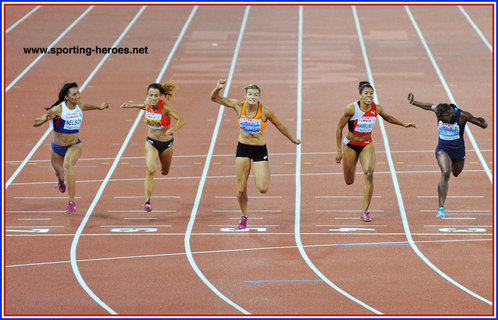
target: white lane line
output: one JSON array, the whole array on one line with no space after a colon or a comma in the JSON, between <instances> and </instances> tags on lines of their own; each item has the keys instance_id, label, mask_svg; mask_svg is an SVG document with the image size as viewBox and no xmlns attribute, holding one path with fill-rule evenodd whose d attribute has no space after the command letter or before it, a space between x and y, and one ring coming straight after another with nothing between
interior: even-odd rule
<instances>
[{"instance_id":1,"label":"white lane line","mask_svg":"<svg viewBox=\"0 0 498 320\"><path fill-rule=\"evenodd\" d=\"M302 257L313 272L328 285L341 294L376 314L382 314L382 313L354 297L339 287L331 281L317 268L309 258L303 246L301 239L300 227L301 209L301 145L296 145L296 160L295 183L296 188L295 195L295 227L294 234L297 247ZM297 120L296 137L300 140L302 133L302 50L303 28L303 6L299 6L298 50L297 59L298 66L297 85Z\"/></svg>"},{"instance_id":2,"label":"white lane line","mask_svg":"<svg viewBox=\"0 0 498 320\"><path fill-rule=\"evenodd\" d=\"M152 254L147 255L125 256L100 258L84 259L78 260L79 263L88 262L93 262L108 261L130 259L139 259L163 257L173 257L187 255L183 252L178 252L176 253ZM202 251L192 252L193 255L208 254L217 254L221 253L234 252L236 253L241 252L256 251L269 250L296 249L298 246L281 246L277 247L267 247L235 249ZM62 264L70 263L70 261L52 261L50 262L44 262L20 264L10 265L6 265L5 268L34 267L47 265ZM454 239L452 240L431 240L417 241L417 243L445 243L468 242L476 242L491 241L494 239ZM409 244L405 241L403 242L379 242L357 243L348 243L347 245L353 246L370 245L398 245ZM332 244L306 245L305 248L328 247L337 247L346 245L344 244L339 244L336 243ZM242 233L237 234L242 236Z\"/></svg>"},{"instance_id":3,"label":"white lane line","mask_svg":"<svg viewBox=\"0 0 498 320\"><path fill-rule=\"evenodd\" d=\"M355 209L339 209L335 210L331 209L326 209L320 210L322 209L318 209L314 211L318 213L356 213L361 212L361 209L353 210ZM384 210L382 209L373 209L368 211L371 213L378 212L384 212Z\"/></svg>"},{"instance_id":4,"label":"white lane line","mask_svg":"<svg viewBox=\"0 0 498 320\"><path fill-rule=\"evenodd\" d=\"M201 199L204 186L211 161L219 130L223 117L224 107L220 104L216 123L211 138L211 140L199 184L196 196L191 213L184 239L184 244L187 258L193 269L202 281L217 295L226 302L244 314L250 314L250 313L232 301L218 290L204 275L197 265L193 257L191 250L190 240L198 209ZM250 6L247 6L245 10L244 17L241 26L234 53L223 96L227 96L235 69L235 66L242 41L243 36L248 17L250 10Z\"/></svg>"},{"instance_id":5,"label":"white lane line","mask_svg":"<svg viewBox=\"0 0 498 320\"><path fill-rule=\"evenodd\" d=\"M80 272L77 264L76 251L80 237L92 213L100 198L122 155L127 145L141 118L138 115L116 157L94 198L84 217L75 234L71 245L70 254L71 266L74 274L79 283L88 295L98 303L104 309L111 314L117 314L117 312L115 311L102 301L87 285ZM147 6L142 6L135 16L130 22L112 46L114 49L124 37L145 10ZM97 71L100 68L110 55L110 53L105 56L94 70L83 86L86 86Z\"/></svg>"},{"instance_id":6,"label":"white lane line","mask_svg":"<svg viewBox=\"0 0 498 320\"><path fill-rule=\"evenodd\" d=\"M263 209L249 209L246 211L251 212L257 213L270 212L281 212L281 210ZM241 210L239 209L233 209L228 210L212 210L212 212L219 213L226 213L241 212ZM240 220L240 217L239 218Z\"/></svg>"},{"instance_id":7,"label":"white lane line","mask_svg":"<svg viewBox=\"0 0 498 320\"><path fill-rule=\"evenodd\" d=\"M46 48L49 50L57 44L68 32L86 16L94 7L95 6L90 6L67 28ZM5 90L5 92L9 91L34 65L46 54L42 53L27 67L9 84Z\"/></svg>"},{"instance_id":8,"label":"white lane line","mask_svg":"<svg viewBox=\"0 0 498 320\"><path fill-rule=\"evenodd\" d=\"M471 25L477 33L481 39L492 53L493 50L492 45L491 45L480 30L467 13L462 6L458 6L458 7L467 20Z\"/></svg>"},{"instance_id":9,"label":"white lane line","mask_svg":"<svg viewBox=\"0 0 498 320\"><path fill-rule=\"evenodd\" d=\"M280 196L248 196L248 198L257 199L281 199L284 197ZM216 196L217 199L236 199L236 196Z\"/></svg>"},{"instance_id":10,"label":"white lane line","mask_svg":"<svg viewBox=\"0 0 498 320\"><path fill-rule=\"evenodd\" d=\"M68 197L64 196L58 196L60 197L54 196L15 196L14 199L51 199L68 199ZM76 196L75 199L79 199L82 197Z\"/></svg>"},{"instance_id":11,"label":"white lane line","mask_svg":"<svg viewBox=\"0 0 498 320\"><path fill-rule=\"evenodd\" d=\"M199 180L201 176L172 176L168 177L157 177L153 180ZM301 176L304 177L312 177L317 176L321 177L326 176L338 176L344 174L341 172L334 173L328 172L321 172L319 173L302 173ZM440 175L440 170L435 171L397 171L397 175L410 174L435 174ZM27 185L34 186L50 184L54 184L54 181L46 181L44 182L32 182L12 183L12 185L19 186L25 186ZM144 177L139 177L135 178L122 178L110 179L110 182L120 182L139 181L143 181ZM206 179L234 179L236 175L227 175L225 176L207 176ZM294 177L295 173L284 174L280 174L272 173L272 178L284 177ZM96 180L77 180L76 183L99 183L103 181L101 178ZM465 169L466 174L476 173L481 174L485 171L483 170L471 170ZM376 171L375 174L378 175L390 174L390 171ZM250 177L254 177L251 174ZM234 196L230 197L234 199Z\"/></svg>"},{"instance_id":12,"label":"white lane line","mask_svg":"<svg viewBox=\"0 0 498 320\"><path fill-rule=\"evenodd\" d=\"M435 59L432 54L430 49L427 44L424 37L415 20L408 6L405 6L405 9L419 37L436 72L448 96L451 103L458 105L455 100L447 84L445 79L440 70ZM479 148L468 125L465 125L465 132L467 133L468 139L471 143L491 183L493 183L493 178L489 168L485 161Z\"/></svg>"},{"instance_id":13,"label":"white lane line","mask_svg":"<svg viewBox=\"0 0 498 320\"><path fill-rule=\"evenodd\" d=\"M144 196L142 195L140 196L115 196L112 198L119 199L131 199L144 198ZM154 198L158 198L173 199L178 199L182 197L180 196L167 196L155 195Z\"/></svg>"},{"instance_id":14,"label":"white lane line","mask_svg":"<svg viewBox=\"0 0 498 320\"><path fill-rule=\"evenodd\" d=\"M395 167L390 152L390 148L382 117L378 117L379 124L383 137L386 154L397 199L400 210L400 212L406 237L411 247L418 256L431 268L441 276L451 283L468 293L481 300L491 305L492 303L488 300L478 295L460 284L451 278L434 265L431 261L428 260L418 248L413 240L407 218L403 200L398 182ZM353 8L356 24L357 24L359 37L365 63L370 83L375 87L369 63L365 45L363 41L363 37L359 25L358 17L354 6ZM378 103L377 95L374 90L374 99L375 103ZM409 12L409 8L405 6L406 10Z\"/></svg>"},{"instance_id":15,"label":"white lane line","mask_svg":"<svg viewBox=\"0 0 498 320\"><path fill-rule=\"evenodd\" d=\"M391 153L428 153L432 155L434 154L434 150L398 150L396 151L391 151ZM84 161L101 161L114 160L114 158L79 158L77 162ZM335 152L302 152L302 156L305 155L335 155ZM173 155L173 158L205 158L207 155ZM270 157L279 156L287 157L290 156L294 156L297 154L294 152L290 153L269 153ZM132 157L122 157L121 160L143 160L143 157ZM212 157L233 157L233 154L213 154ZM18 163L22 160L10 160L4 162L13 165ZM34 159L30 162L49 162L49 159ZM486 152L492 152L494 151L491 149L480 150ZM375 151L378 153L385 153L385 151L381 150ZM360 169L357 173L363 173ZM476 152L473 150L469 150L469 152ZM48 146L50 144L45 144Z\"/></svg>"},{"instance_id":16,"label":"white lane line","mask_svg":"<svg viewBox=\"0 0 498 320\"><path fill-rule=\"evenodd\" d=\"M145 211L143 210L109 210L106 212L113 213L145 213ZM153 210L153 212L158 213L156 212L165 213L173 213L177 211L178 210L171 209L173 210Z\"/></svg>"},{"instance_id":17,"label":"white lane line","mask_svg":"<svg viewBox=\"0 0 498 320\"><path fill-rule=\"evenodd\" d=\"M455 199L462 198L476 198L480 199L485 197L481 195L448 195L447 198L457 198ZM416 198L438 198L438 196L436 195L431 195L427 196L416 196Z\"/></svg>"},{"instance_id":18,"label":"white lane line","mask_svg":"<svg viewBox=\"0 0 498 320\"><path fill-rule=\"evenodd\" d=\"M34 8L24 16L11 26L7 29L5 33L7 34L8 33L18 25L39 9L41 8L41 6L37 6Z\"/></svg>"},{"instance_id":19,"label":"white lane line","mask_svg":"<svg viewBox=\"0 0 498 320\"><path fill-rule=\"evenodd\" d=\"M466 212L473 213L491 213L491 210L448 210L448 212L459 212L468 213ZM435 212L435 210L433 208L432 210L428 209L429 210L424 209L422 210L418 210L421 212Z\"/></svg>"},{"instance_id":20,"label":"white lane line","mask_svg":"<svg viewBox=\"0 0 498 320\"><path fill-rule=\"evenodd\" d=\"M343 199L358 198L362 199L363 197L363 195L340 195L336 196L330 195L328 196L315 196L315 198L320 199ZM382 196L376 195L375 195L371 197L374 198L382 198Z\"/></svg>"}]
</instances>

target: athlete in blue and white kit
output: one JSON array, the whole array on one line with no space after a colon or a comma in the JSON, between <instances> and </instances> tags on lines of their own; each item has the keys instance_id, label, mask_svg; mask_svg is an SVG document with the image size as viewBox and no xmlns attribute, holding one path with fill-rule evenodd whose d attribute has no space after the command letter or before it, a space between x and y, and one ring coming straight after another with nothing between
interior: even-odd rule
<instances>
[{"instance_id":1,"label":"athlete in blue and white kit","mask_svg":"<svg viewBox=\"0 0 498 320\"><path fill-rule=\"evenodd\" d=\"M441 172L441 177L438 186L439 209L436 218L445 218L444 205L448 190L448 183L451 173L456 177L461 173L464 167L465 159L465 145L463 136L466 123L470 122L482 128L486 128L489 124L481 117L474 117L471 113L464 111L453 104L443 103L436 105L429 103L415 101L413 93L409 93L408 96L409 103L425 110L429 110L436 113L439 133L439 138L435 153Z\"/></svg>"},{"instance_id":2,"label":"athlete in blue and white kit","mask_svg":"<svg viewBox=\"0 0 498 320\"><path fill-rule=\"evenodd\" d=\"M80 93L77 84L73 82L64 84L59 93L59 99L50 107L46 113L34 120L34 127L40 126L49 120L54 132L51 148L51 163L59 181L58 188L61 193L65 192L67 183L68 194L70 200L66 212L71 213L76 212L75 195L75 181L73 167L81 155L82 149L82 143L78 136L79 131L83 119L83 115L82 111L93 110L97 109L102 110L109 107L109 103L103 103L97 106L80 102Z\"/></svg>"}]
</instances>

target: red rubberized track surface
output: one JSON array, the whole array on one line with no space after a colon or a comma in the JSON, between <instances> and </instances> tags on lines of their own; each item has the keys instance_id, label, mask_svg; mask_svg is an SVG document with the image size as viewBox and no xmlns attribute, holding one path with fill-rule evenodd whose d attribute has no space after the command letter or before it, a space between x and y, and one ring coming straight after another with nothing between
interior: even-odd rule
<instances>
[{"instance_id":1,"label":"red rubberized track surface","mask_svg":"<svg viewBox=\"0 0 498 320\"><path fill-rule=\"evenodd\" d=\"M4 315L243 315L419 315L495 315L494 148L494 64L492 48L494 41L494 5L457 6L418 5L406 7L399 5L306 5L301 9L296 5L201 5L148 5L101 5L43 5L5 35L4 174ZM218 118L219 108L208 97L219 78L230 78L229 96L243 100L243 86L256 82L262 89L262 100L295 133L299 128L303 144L297 148L270 125L267 134L272 178L269 192L261 196L249 179L249 230L235 230L240 214L236 198L234 155L238 132L234 111L224 109ZM371 210L373 221L368 224L359 220L363 180L360 166L353 186L344 184L341 166L335 163L335 128L345 106L357 98L357 83L371 78L384 110L401 120L418 124L413 130L385 123L385 135L377 124L373 135L376 151L375 187ZM32 128L32 122L55 98L64 81L76 81L80 86L83 101L92 103L111 102L110 110L85 112L80 136L85 147L75 168L77 214L66 215L67 194L57 193L56 180L48 158L51 133L36 146L48 127ZM151 213L143 213L144 145L147 130L136 109L119 109L121 103L128 100L143 101L146 86L162 75L161 82L171 78L179 85L172 105L185 117L186 125L176 133L173 163L168 177L156 174ZM469 124L477 150L466 132L467 156L464 172L457 178L450 177L446 220L435 219L440 172L434 154L437 136L435 115L407 104L406 95L413 91L417 100L436 103L453 100L466 111L485 118L490 126L485 130ZM147 47L147 54L74 54L48 55L24 54L23 47L49 47L55 41L54 47ZM5 30L14 25L36 6L32 5L4 5Z\"/></svg>"}]
</instances>

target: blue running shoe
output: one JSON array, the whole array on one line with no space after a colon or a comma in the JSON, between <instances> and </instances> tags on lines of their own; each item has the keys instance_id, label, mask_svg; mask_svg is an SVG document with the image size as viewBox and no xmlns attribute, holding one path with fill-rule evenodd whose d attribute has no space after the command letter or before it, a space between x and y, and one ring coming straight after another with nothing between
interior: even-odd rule
<instances>
[{"instance_id":1,"label":"blue running shoe","mask_svg":"<svg viewBox=\"0 0 498 320\"><path fill-rule=\"evenodd\" d=\"M445 218L445 214L444 209L443 207L440 207L436 216L436 217L441 219Z\"/></svg>"}]
</instances>

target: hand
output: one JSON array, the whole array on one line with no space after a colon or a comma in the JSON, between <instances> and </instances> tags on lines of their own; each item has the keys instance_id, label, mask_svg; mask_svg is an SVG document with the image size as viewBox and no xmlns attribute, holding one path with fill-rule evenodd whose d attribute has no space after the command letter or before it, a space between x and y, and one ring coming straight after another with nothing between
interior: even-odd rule
<instances>
[{"instance_id":1,"label":"hand","mask_svg":"<svg viewBox=\"0 0 498 320\"><path fill-rule=\"evenodd\" d=\"M129 108L131 105L131 103L129 102L125 102L119 107L122 108Z\"/></svg>"},{"instance_id":2,"label":"hand","mask_svg":"<svg viewBox=\"0 0 498 320\"><path fill-rule=\"evenodd\" d=\"M407 99L409 100L409 103L413 105L414 101L414 97L413 93L410 92L408 95Z\"/></svg>"},{"instance_id":3,"label":"hand","mask_svg":"<svg viewBox=\"0 0 498 320\"><path fill-rule=\"evenodd\" d=\"M416 124L414 123L406 123L402 126L406 128L407 128L411 127L416 128Z\"/></svg>"},{"instance_id":4,"label":"hand","mask_svg":"<svg viewBox=\"0 0 498 320\"><path fill-rule=\"evenodd\" d=\"M480 125L482 128L486 128L488 127L488 123L486 122L484 118L480 117L475 118L477 119L480 124Z\"/></svg>"},{"instance_id":5,"label":"hand","mask_svg":"<svg viewBox=\"0 0 498 320\"><path fill-rule=\"evenodd\" d=\"M110 107L110 104L105 102L103 102L100 106L99 104L99 109L102 110L106 109Z\"/></svg>"},{"instance_id":6,"label":"hand","mask_svg":"<svg viewBox=\"0 0 498 320\"><path fill-rule=\"evenodd\" d=\"M226 83L226 79L219 79L217 85L217 89L223 89L225 87Z\"/></svg>"},{"instance_id":7,"label":"hand","mask_svg":"<svg viewBox=\"0 0 498 320\"><path fill-rule=\"evenodd\" d=\"M57 117L54 113L52 109L48 110L48 111L46 115L46 120L50 120L55 118Z\"/></svg>"},{"instance_id":8,"label":"hand","mask_svg":"<svg viewBox=\"0 0 498 320\"><path fill-rule=\"evenodd\" d=\"M336 163L340 164L343 156L342 153L342 151L338 151L336 155Z\"/></svg>"},{"instance_id":9,"label":"hand","mask_svg":"<svg viewBox=\"0 0 498 320\"><path fill-rule=\"evenodd\" d=\"M174 132L174 130L173 132L170 128L169 130L167 130L165 134L171 136L173 136Z\"/></svg>"},{"instance_id":10,"label":"hand","mask_svg":"<svg viewBox=\"0 0 498 320\"><path fill-rule=\"evenodd\" d=\"M294 139L292 142L297 145L301 144L301 140L299 139Z\"/></svg>"}]
</instances>

